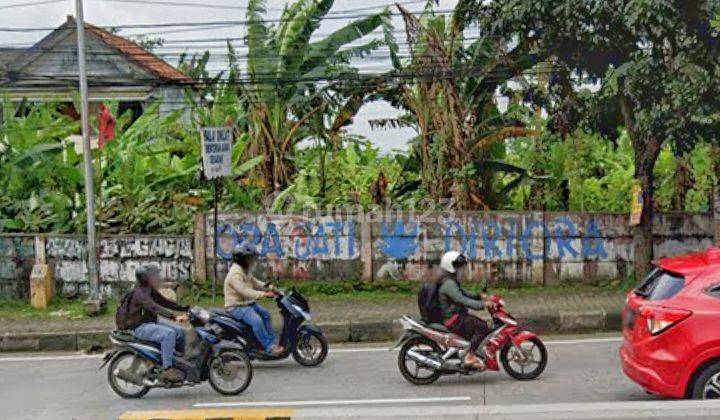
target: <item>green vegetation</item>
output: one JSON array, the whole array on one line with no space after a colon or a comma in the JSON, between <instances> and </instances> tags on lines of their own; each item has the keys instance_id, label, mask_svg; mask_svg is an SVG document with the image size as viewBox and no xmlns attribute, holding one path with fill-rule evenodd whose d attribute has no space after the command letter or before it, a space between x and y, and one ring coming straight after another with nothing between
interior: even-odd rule
<instances>
[{"instance_id":1,"label":"green vegetation","mask_svg":"<svg viewBox=\"0 0 720 420\"><path fill-rule=\"evenodd\" d=\"M195 94L187 94L187 112L159 116L157 106L148 107L137 121L118 115L117 138L94 154L98 176L98 219L103 233L129 232L186 233L192 229L192 215L209 207L211 192L201 173L198 127L224 124L234 127L233 176L223 180L222 208L230 210L325 208L332 205L426 207L450 202L454 209L519 210L628 211L632 185L643 188L643 216L634 233L637 269L642 272L652 256L650 224L654 211L710 211L711 194L720 173L718 135L720 131L720 83L719 1L713 0L690 2L637 0L459 1L452 13L443 13L430 1L421 14L413 14L399 6L359 18L321 39L316 31L333 6L333 0L299 0L289 3L277 23L266 20L265 1L251 0L247 9L246 58L228 46L228 70L216 75L208 71L209 52L197 57L182 57L178 68L202 83ZM81 233L85 224L81 160L67 136L78 132L78 123L64 116L55 105L24 105L18 110L6 103L0 133L0 231ZM373 120L373 128L412 127L417 133L406 149L383 155L365 139L350 135L344 129L367 101L385 99L402 111L400 118ZM387 73L363 74L354 66L376 51L387 53ZM399 43L390 18L393 13L403 17L405 37Z\"/></svg>"}]
</instances>

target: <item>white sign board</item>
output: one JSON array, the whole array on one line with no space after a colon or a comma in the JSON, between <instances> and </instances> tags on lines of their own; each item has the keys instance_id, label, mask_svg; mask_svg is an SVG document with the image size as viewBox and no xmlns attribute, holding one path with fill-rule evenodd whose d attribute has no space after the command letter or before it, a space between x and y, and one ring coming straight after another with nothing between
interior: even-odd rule
<instances>
[{"instance_id":1,"label":"white sign board","mask_svg":"<svg viewBox=\"0 0 720 420\"><path fill-rule=\"evenodd\" d=\"M232 127L204 127L201 129L203 165L206 178L210 179L218 177L226 176L230 174L232 154L232 139L233 131Z\"/></svg>"}]
</instances>

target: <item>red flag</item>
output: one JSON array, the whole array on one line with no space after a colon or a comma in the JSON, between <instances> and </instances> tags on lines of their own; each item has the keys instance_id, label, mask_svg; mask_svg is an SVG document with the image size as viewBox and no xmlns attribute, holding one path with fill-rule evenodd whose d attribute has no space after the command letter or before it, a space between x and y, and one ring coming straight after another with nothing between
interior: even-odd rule
<instances>
[{"instance_id":1,"label":"red flag","mask_svg":"<svg viewBox=\"0 0 720 420\"><path fill-rule=\"evenodd\" d=\"M115 127L116 121L104 103L100 103L99 107L100 111L98 115L98 146L101 150L106 142L113 139L115 135Z\"/></svg>"}]
</instances>

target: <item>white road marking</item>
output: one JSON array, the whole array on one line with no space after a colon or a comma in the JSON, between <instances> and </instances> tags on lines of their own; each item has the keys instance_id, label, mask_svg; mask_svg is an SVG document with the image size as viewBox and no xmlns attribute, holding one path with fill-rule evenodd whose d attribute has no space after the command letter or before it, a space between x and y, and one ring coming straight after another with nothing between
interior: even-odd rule
<instances>
[{"instance_id":1,"label":"white road marking","mask_svg":"<svg viewBox=\"0 0 720 420\"><path fill-rule=\"evenodd\" d=\"M556 340L545 342L545 344L550 345L564 345L585 344L600 343L615 342L619 342L623 340L623 337L606 337L604 338L578 339Z\"/></svg>"},{"instance_id":2,"label":"white road marking","mask_svg":"<svg viewBox=\"0 0 720 420\"><path fill-rule=\"evenodd\" d=\"M73 355L51 356L42 356L0 357L0 363L5 362L33 362L56 361L76 360L95 359L102 358L103 354L95 355ZM619 342L624 339L621 337L606 337L602 338L575 339L561 340L555 340L544 342L548 345L572 345L585 344L602 343ZM387 347L370 347L348 348L330 348L330 354L355 353L384 352L388 352L392 350Z\"/></svg>"},{"instance_id":3,"label":"white road marking","mask_svg":"<svg viewBox=\"0 0 720 420\"><path fill-rule=\"evenodd\" d=\"M286 407L309 406L332 406L355 405L397 404L427 403L440 402L449 402L470 401L472 397L466 396L459 396L457 397L440 397L418 398L394 399L376 399L354 400L339 400L295 401L243 402L196 403L192 407L199 408L215 408L238 407Z\"/></svg>"},{"instance_id":4,"label":"white road marking","mask_svg":"<svg viewBox=\"0 0 720 420\"><path fill-rule=\"evenodd\" d=\"M103 354L96 355L77 355L55 356L37 356L15 357L0 357L0 362L25 362L30 361L34 362L47 361L80 360L91 359L98 359L103 357Z\"/></svg>"}]
</instances>

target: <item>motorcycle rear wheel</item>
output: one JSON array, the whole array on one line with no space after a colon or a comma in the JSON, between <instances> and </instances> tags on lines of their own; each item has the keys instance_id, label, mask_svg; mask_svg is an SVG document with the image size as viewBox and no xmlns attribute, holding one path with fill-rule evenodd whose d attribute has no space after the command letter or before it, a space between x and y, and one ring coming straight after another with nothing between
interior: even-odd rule
<instances>
[{"instance_id":1,"label":"motorcycle rear wheel","mask_svg":"<svg viewBox=\"0 0 720 420\"><path fill-rule=\"evenodd\" d=\"M144 396L150 389L150 387L137 385L133 383L130 383L118 377L118 371L121 369L129 369L133 362L135 357L139 357L131 352L121 352L114 356L108 367L107 375L109 384L112 390L118 395L123 398L130 399L138 399Z\"/></svg>"},{"instance_id":2,"label":"motorcycle rear wheel","mask_svg":"<svg viewBox=\"0 0 720 420\"><path fill-rule=\"evenodd\" d=\"M537 378L544 370L547 364L548 357L546 348L542 341L536 336L522 342L519 347L528 354L524 355L532 359L520 362L510 357L511 351L516 352L512 343L509 341L503 346L500 352L500 359L504 369L508 375L517 380L531 380ZM531 370L525 371L526 364L534 366Z\"/></svg>"},{"instance_id":3,"label":"motorcycle rear wheel","mask_svg":"<svg viewBox=\"0 0 720 420\"><path fill-rule=\"evenodd\" d=\"M428 385L433 383L442 376L442 372L438 370L423 365L415 361L408 356L407 352L414 349L425 354L439 356L443 353L439 345L426 337L421 336L417 336L409 339L401 348L398 357L398 366L401 374L407 381L416 385ZM424 376L420 376L420 370L432 372L428 375ZM409 361L415 364L414 369L410 368L407 364Z\"/></svg>"}]
</instances>

